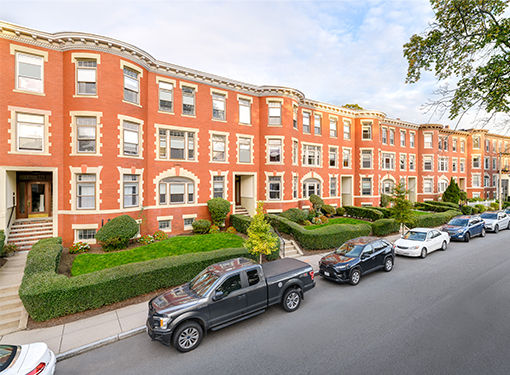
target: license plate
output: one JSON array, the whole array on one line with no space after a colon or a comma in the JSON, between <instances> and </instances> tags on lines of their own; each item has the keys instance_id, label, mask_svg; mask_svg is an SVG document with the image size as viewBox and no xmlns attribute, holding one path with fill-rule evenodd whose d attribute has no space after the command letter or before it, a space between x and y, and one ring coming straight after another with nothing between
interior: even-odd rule
<instances>
[{"instance_id":1,"label":"license plate","mask_svg":"<svg viewBox=\"0 0 510 375\"><path fill-rule=\"evenodd\" d=\"M327 276L330 276L330 273L329 272L325 272L323 273Z\"/></svg>"}]
</instances>

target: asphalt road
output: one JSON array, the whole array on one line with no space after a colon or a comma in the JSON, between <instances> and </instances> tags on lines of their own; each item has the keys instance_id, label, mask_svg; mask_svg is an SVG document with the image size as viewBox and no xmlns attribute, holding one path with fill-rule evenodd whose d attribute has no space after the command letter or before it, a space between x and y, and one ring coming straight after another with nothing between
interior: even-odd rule
<instances>
[{"instance_id":1,"label":"asphalt road","mask_svg":"<svg viewBox=\"0 0 510 375\"><path fill-rule=\"evenodd\" d=\"M317 278L317 287L306 294L304 301L295 313L287 313L279 306L271 307L266 313L216 332L210 332L195 351L184 354L153 341L144 333L57 363L56 375L95 374L308 374L510 374L510 230L505 230L496 235L489 232L485 238L473 238L470 243L451 243L446 252L437 251L422 259L398 257L393 271L389 273L378 271L363 278L358 286L341 285Z\"/></svg>"}]
</instances>

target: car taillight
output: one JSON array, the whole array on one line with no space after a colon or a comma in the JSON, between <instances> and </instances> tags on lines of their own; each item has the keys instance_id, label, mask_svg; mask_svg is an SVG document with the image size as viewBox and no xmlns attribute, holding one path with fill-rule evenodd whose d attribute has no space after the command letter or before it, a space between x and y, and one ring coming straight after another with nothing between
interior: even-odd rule
<instances>
[{"instance_id":1,"label":"car taillight","mask_svg":"<svg viewBox=\"0 0 510 375\"><path fill-rule=\"evenodd\" d=\"M26 374L27 375L36 375L41 374L44 369L45 369L47 363L41 362L35 369Z\"/></svg>"},{"instance_id":2,"label":"car taillight","mask_svg":"<svg viewBox=\"0 0 510 375\"><path fill-rule=\"evenodd\" d=\"M310 274L312 282L314 279L314 271L311 271Z\"/></svg>"}]
</instances>

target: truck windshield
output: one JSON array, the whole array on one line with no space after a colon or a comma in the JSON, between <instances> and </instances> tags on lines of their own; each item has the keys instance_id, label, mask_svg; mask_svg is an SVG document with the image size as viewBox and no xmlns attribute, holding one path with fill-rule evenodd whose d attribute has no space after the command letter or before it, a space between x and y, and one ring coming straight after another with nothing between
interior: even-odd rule
<instances>
[{"instance_id":1,"label":"truck windshield","mask_svg":"<svg viewBox=\"0 0 510 375\"><path fill-rule=\"evenodd\" d=\"M345 243L341 246L335 251L336 254L343 255L349 257L358 257L361 253L365 245L361 244L355 244L347 242L348 243Z\"/></svg>"},{"instance_id":2,"label":"truck windshield","mask_svg":"<svg viewBox=\"0 0 510 375\"><path fill-rule=\"evenodd\" d=\"M214 283L218 280L220 276L212 271L208 268L206 268L193 279L190 283L190 288L197 296L203 297Z\"/></svg>"}]
</instances>

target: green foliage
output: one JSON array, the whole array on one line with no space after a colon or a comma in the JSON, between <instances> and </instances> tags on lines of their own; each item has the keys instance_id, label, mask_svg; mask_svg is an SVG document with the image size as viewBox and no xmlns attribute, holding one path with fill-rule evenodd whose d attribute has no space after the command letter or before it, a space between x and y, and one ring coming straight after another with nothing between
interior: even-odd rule
<instances>
[{"instance_id":1,"label":"green foliage","mask_svg":"<svg viewBox=\"0 0 510 375\"><path fill-rule=\"evenodd\" d=\"M304 249L313 250L318 250L336 248L348 240L354 238L362 236L366 236L370 234L371 229L370 225L366 224L357 225L339 224L328 225L314 230L306 230L300 225L280 216L268 214L266 217L274 228L283 233L292 234Z\"/></svg>"},{"instance_id":2,"label":"green foliage","mask_svg":"<svg viewBox=\"0 0 510 375\"><path fill-rule=\"evenodd\" d=\"M280 216L284 217L294 222L300 223L308 219L308 214L306 211L296 208L290 208L280 214Z\"/></svg>"},{"instance_id":3,"label":"green foliage","mask_svg":"<svg viewBox=\"0 0 510 375\"><path fill-rule=\"evenodd\" d=\"M20 251L20 247L17 245L13 243L7 243L6 245L5 243L3 250L5 254L9 254L14 253Z\"/></svg>"},{"instance_id":4,"label":"green foliage","mask_svg":"<svg viewBox=\"0 0 510 375\"><path fill-rule=\"evenodd\" d=\"M78 312L97 308L160 289L182 284L187 282L209 265L225 260L240 257L251 257L245 248L224 249L203 253L187 254L179 256L161 258L144 262L129 264L105 270L70 278L56 273L62 251L61 238L53 238L40 241L33 246L27 257L25 273L19 292L20 297L30 316L36 321L42 321Z\"/></svg>"},{"instance_id":5,"label":"green foliage","mask_svg":"<svg viewBox=\"0 0 510 375\"><path fill-rule=\"evenodd\" d=\"M391 208L377 207L375 207L373 208L379 211L385 215L382 217L386 218L390 218L392 213Z\"/></svg>"},{"instance_id":6,"label":"green foliage","mask_svg":"<svg viewBox=\"0 0 510 375\"><path fill-rule=\"evenodd\" d=\"M311 202L313 211L316 212L320 212L321 209L324 204L324 203L323 199L318 196L319 195L311 194L309 198L310 202Z\"/></svg>"},{"instance_id":7,"label":"green foliage","mask_svg":"<svg viewBox=\"0 0 510 375\"><path fill-rule=\"evenodd\" d=\"M154 236L153 236L156 241L160 241L163 240L168 239L168 235L163 231L159 230L154 233Z\"/></svg>"},{"instance_id":8,"label":"green foliage","mask_svg":"<svg viewBox=\"0 0 510 375\"><path fill-rule=\"evenodd\" d=\"M244 246L248 249L250 253L259 256L259 263L262 259L262 254L267 255L271 254L276 249L278 249L278 240L271 231L271 226L265 220L263 209L263 202L259 201L257 205L256 213L252 222L247 231L247 233L249 238L244 242Z\"/></svg>"},{"instance_id":9,"label":"green foliage","mask_svg":"<svg viewBox=\"0 0 510 375\"><path fill-rule=\"evenodd\" d=\"M362 110L365 108L363 108L357 104L346 104L342 106L345 108L358 110Z\"/></svg>"},{"instance_id":10,"label":"green foliage","mask_svg":"<svg viewBox=\"0 0 510 375\"><path fill-rule=\"evenodd\" d=\"M461 208L462 213L465 215L472 215L473 213L473 208L471 206L467 205L463 205Z\"/></svg>"},{"instance_id":11,"label":"green foliage","mask_svg":"<svg viewBox=\"0 0 510 375\"><path fill-rule=\"evenodd\" d=\"M491 209L494 211L498 210L499 208L499 203L494 202L490 204Z\"/></svg>"},{"instance_id":12,"label":"green foliage","mask_svg":"<svg viewBox=\"0 0 510 375\"><path fill-rule=\"evenodd\" d=\"M345 208L343 207L337 207L336 211L336 215L340 216L344 216L345 214Z\"/></svg>"},{"instance_id":13,"label":"green foliage","mask_svg":"<svg viewBox=\"0 0 510 375\"><path fill-rule=\"evenodd\" d=\"M428 201L426 202L416 202L414 206L416 209L424 211L443 212L445 212L454 208L454 207L438 204L443 202ZM458 209L458 204L455 208Z\"/></svg>"},{"instance_id":14,"label":"green foliage","mask_svg":"<svg viewBox=\"0 0 510 375\"><path fill-rule=\"evenodd\" d=\"M510 202L508 201L504 202L503 203L502 208L505 209L508 207L510 207ZM0 240L1 242L1 238Z\"/></svg>"},{"instance_id":15,"label":"green foliage","mask_svg":"<svg viewBox=\"0 0 510 375\"><path fill-rule=\"evenodd\" d=\"M362 219L366 219L374 221L384 218L384 214L380 211L374 208L370 207L344 206L345 211L348 216Z\"/></svg>"},{"instance_id":16,"label":"green foliage","mask_svg":"<svg viewBox=\"0 0 510 375\"><path fill-rule=\"evenodd\" d=\"M78 242L69 247L69 252L70 254L74 254L86 252L89 250L90 250L90 245L86 243L82 242Z\"/></svg>"},{"instance_id":17,"label":"green foliage","mask_svg":"<svg viewBox=\"0 0 510 375\"><path fill-rule=\"evenodd\" d=\"M391 200L391 196L386 194L381 194L380 199L380 207L385 208L388 206Z\"/></svg>"},{"instance_id":18,"label":"green foliage","mask_svg":"<svg viewBox=\"0 0 510 375\"><path fill-rule=\"evenodd\" d=\"M219 198L214 198L207 201L208 208L211 215L212 220L213 224L217 226L221 226L225 221L230 211L231 204L227 199Z\"/></svg>"},{"instance_id":19,"label":"green foliage","mask_svg":"<svg viewBox=\"0 0 510 375\"><path fill-rule=\"evenodd\" d=\"M231 216L230 214L230 221L233 227L240 233L247 234L247 231L250 225L253 220L253 218L248 216L232 214Z\"/></svg>"},{"instance_id":20,"label":"green foliage","mask_svg":"<svg viewBox=\"0 0 510 375\"><path fill-rule=\"evenodd\" d=\"M0 230L0 256L3 256L4 254L4 248L5 238L5 234L3 230Z\"/></svg>"},{"instance_id":21,"label":"green foliage","mask_svg":"<svg viewBox=\"0 0 510 375\"><path fill-rule=\"evenodd\" d=\"M307 230L315 230L319 228L324 227L328 225L339 224L352 224L350 225L366 224L366 222L361 220L343 217L339 217L341 218L335 218L329 219L327 223L323 223L316 225L312 225L312 223L310 223L310 225L303 227Z\"/></svg>"},{"instance_id":22,"label":"green foliage","mask_svg":"<svg viewBox=\"0 0 510 375\"><path fill-rule=\"evenodd\" d=\"M155 240L153 236L151 235L144 235L138 239L138 242L145 245L150 244L155 242Z\"/></svg>"},{"instance_id":23,"label":"green foliage","mask_svg":"<svg viewBox=\"0 0 510 375\"><path fill-rule=\"evenodd\" d=\"M237 233L237 231L232 225L230 228L229 226L226 230L226 233L233 234Z\"/></svg>"},{"instance_id":24,"label":"green foliage","mask_svg":"<svg viewBox=\"0 0 510 375\"><path fill-rule=\"evenodd\" d=\"M475 206L478 210L479 213L484 213L482 212L486 211L486 207L484 205L480 204L476 204Z\"/></svg>"},{"instance_id":25,"label":"green foliage","mask_svg":"<svg viewBox=\"0 0 510 375\"><path fill-rule=\"evenodd\" d=\"M476 215L477 213L478 215L479 211L478 207L472 207L472 214Z\"/></svg>"},{"instance_id":26,"label":"green foliage","mask_svg":"<svg viewBox=\"0 0 510 375\"><path fill-rule=\"evenodd\" d=\"M462 202L466 202L467 200L467 192L463 191L460 191L459 196L460 201Z\"/></svg>"},{"instance_id":27,"label":"green foliage","mask_svg":"<svg viewBox=\"0 0 510 375\"><path fill-rule=\"evenodd\" d=\"M442 196L443 202L450 202L458 205L458 204L460 200L460 189L458 185L455 180L451 177L450 183L447 188L444 192Z\"/></svg>"},{"instance_id":28,"label":"green foliage","mask_svg":"<svg viewBox=\"0 0 510 375\"><path fill-rule=\"evenodd\" d=\"M505 18L508 2L504 0L452 0L448 1L430 0L435 17L426 32L421 35L413 35L408 43L404 44L404 55L408 61L407 83L417 82L421 77L421 71L433 71L438 81L445 82L451 78L455 79L456 85L453 89L443 86L438 92L443 96L434 104L441 114L449 110L449 118L453 119L472 108L487 112L487 120L496 118L496 113L508 113L510 109L508 93L510 89L510 72L508 68L508 60L510 56L510 26L509 19Z\"/></svg>"},{"instance_id":29,"label":"green foliage","mask_svg":"<svg viewBox=\"0 0 510 375\"><path fill-rule=\"evenodd\" d=\"M126 248L129 243L129 240L137 234L139 229L138 225L132 217L128 215L121 215L110 220L101 228L97 232L95 237L100 243L104 251L111 251Z\"/></svg>"},{"instance_id":30,"label":"green foliage","mask_svg":"<svg viewBox=\"0 0 510 375\"><path fill-rule=\"evenodd\" d=\"M419 227L434 227L442 225L448 222L452 218L461 214L460 210L449 210L449 211L420 216L415 216L409 221L405 223L408 227L412 228Z\"/></svg>"},{"instance_id":31,"label":"green foliage","mask_svg":"<svg viewBox=\"0 0 510 375\"><path fill-rule=\"evenodd\" d=\"M336 211L334 207L330 205L326 204L324 204L321 209L321 212L326 215L334 215Z\"/></svg>"},{"instance_id":32,"label":"green foliage","mask_svg":"<svg viewBox=\"0 0 510 375\"><path fill-rule=\"evenodd\" d=\"M216 225L212 225L209 230L210 235L211 234L215 233L219 233L220 232L220 228Z\"/></svg>"},{"instance_id":33,"label":"green foliage","mask_svg":"<svg viewBox=\"0 0 510 375\"><path fill-rule=\"evenodd\" d=\"M404 223L411 220L413 217L412 211L413 205L406 197L409 193L409 190L406 190L405 185L400 181L394 188L392 193L391 200L393 203L393 207L389 210L391 210L391 217L394 218L397 223Z\"/></svg>"},{"instance_id":34,"label":"green foliage","mask_svg":"<svg viewBox=\"0 0 510 375\"><path fill-rule=\"evenodd\" d=\"M193 221L192 225L194 233L199 234L204 234L209 233L209 231L211 227L211 222L208 220L202 219L197 220Z\"/></svg>"},{"instance_id":35,"label":"green foliage","mask_svg":"<svg viewBox=\"0 0 510 375\"><path fill-rule=\"evenodd\" d=\"M381 219L376 221L371 224L372 228L372 231L373 235L378 236L385 236L392 233L398 232L400 229L400 223L399 223L394 219Z\"/></svg>"}]
</instances>

